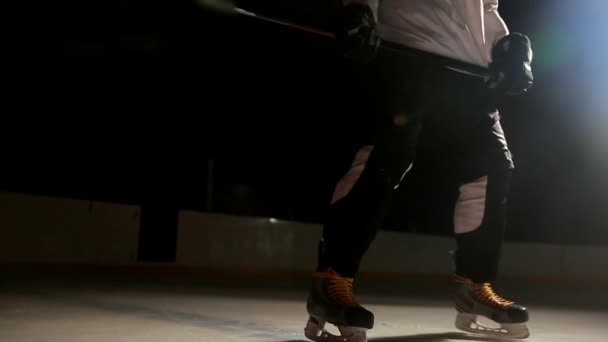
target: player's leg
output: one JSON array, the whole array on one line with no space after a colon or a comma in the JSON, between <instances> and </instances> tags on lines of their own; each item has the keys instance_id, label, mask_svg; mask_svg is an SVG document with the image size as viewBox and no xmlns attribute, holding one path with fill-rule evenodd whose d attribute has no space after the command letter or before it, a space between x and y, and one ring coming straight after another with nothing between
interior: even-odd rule
<instances>
[{"instance_id":1,"label":"player's leg","mask_svg":"<svg viewBox=\"0 0 608 342\"><path fill-rule=\"evenodd\" d=\"M530 334L525 324L528 320L528 309L497 295L491 285L496 279L506 223L506 207L513 164L497 112L489 115L464 143L465 155L460 168L461 182L454 214L454 227L457 245L454 255L457 288L455 298L455 305L459 312L456 322L458 328L464 331L502 337L525 338ZM483 316L497 323L499 327L486 327L478 321L478 316Z\"/></svg>"},{"instance_id":2,"label":"player's leg","mask_svg":"<svg viewBox=\"0 0 608 342\"><path fill-rule=\"evenodd\" d=\"M377 104L363 109L371 111L375 110L378 116L386 115L385 124L369 145L365 145L358 151L350 168L337 184L324 226L317 270L313 275L313 282L307 306L310 318L305 331L308 338L317 341L365 341L366 330L373 328L374 316L357 302L353 293L353 283L359 269L359 265L381 226L389 208L393 192L404 174L413 162L416 140L420 125L416 115L408 115L407 106L391 103L391 99L396 98L400 101L410 93L407 88L399 85L407 78L399 78L399 71L404 72L403 67L390 68L396 61L389 58L378 61L380 68L379 83L371 84L370 88L381 86L386 103L371 102ZM342 337L333 336L324 331L323 327L326 322L337 325L341 331ZM360 99L351 95L356 106L360 106ZM369 92L366 96L375 96Z\"/></svg>"},{"instance_id":3,"label":"player's leg","mask_svg":"<svg viewBox=\"0 0 608 342\"><path fill-rule=\"evenodd\" d=\"M358 151L351 168L337 184L324 228L322 240L319 247L319 264L313 278L313 283L307 305L308 311L311 317L306 328L307 337L319 341L343 340L345 338L349 341L365 341L365 330L373 328L374 320L373 314L360 305L355 298L353 291L353 283L359 269L359 264L375 237L387 213L394 190L413 161L413 154L409 154L403 146L397 148L393 145L389 148L384 142L374 146L365 146ZM322 329L326 322L336 325L341 330L342 337L331 336ZM418 128L416 124L411 124L406 127L399 128L395 133L413 136L417 133Z\"/></svg>"}]
</instances>

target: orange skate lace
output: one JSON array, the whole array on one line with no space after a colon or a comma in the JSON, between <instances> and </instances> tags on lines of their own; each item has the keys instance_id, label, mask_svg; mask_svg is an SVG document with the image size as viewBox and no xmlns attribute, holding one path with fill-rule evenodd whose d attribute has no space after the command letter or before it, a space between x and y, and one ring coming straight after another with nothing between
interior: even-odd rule
<instances>
[{"instance_id":1,"label":"orange skate lace","mask_svg":"<svg viewBox=\"0 0 608 342\"><path fill-rule=\"evenodd\" d=\"M329 295L337 302L345 306L350 307L355 307L359 306L359 305L354 296L353 290L353 286L354 278L346 278L341 276L335 272L320 272L315 274L318 277L325 278L329 280L328 291Z\"/></svg>"},{"instance_id":2,"label":"orange skate lace","mask_svg":"<svg viewBox=\"0 0 608 342\"><path fill-rule=\"evenodd\" d=\"M483 302L496 305L504 309L514 303L503 298L496 294L492 288L490 283L484 283L482 284L476 284L475 291L475 295L480 298Z\"/></svg>"},{"instance_id":3,"label":"orange skate lace","mask_svg":"<svg viewBox=\"0 0 608 342\"><path fill-rule=\"evenodd\" d=\"M465 284L473 286L474 296L484 303L499 307L503 309L515 303L505 299L496 294L492 287L490 283L483 283L479 284L472 281L466 278L456 276L456 281L459 283Z\"/></svg>"}]
</instances>

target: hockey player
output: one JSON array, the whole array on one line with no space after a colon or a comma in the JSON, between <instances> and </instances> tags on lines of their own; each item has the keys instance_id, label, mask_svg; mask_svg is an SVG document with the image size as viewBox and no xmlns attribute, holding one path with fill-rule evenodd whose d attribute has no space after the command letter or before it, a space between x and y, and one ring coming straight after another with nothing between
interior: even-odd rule
<instances>
[{"instance_id":1,"label":"hockey player","mask_svg":"<svg viewBox=\"0 0 608 342\"><path fill-rule=\"evenodd\" d=\"M362 258L374 239L384 217L393 192L414 164L426 156L415 153L420 150L437 155L439 173L451 178L459 192L453 219L457 246L454 252L456 325L460 329L468 332L510 338L525 338L530 334L525 324L528 320L528 309L496 295L491 284L495 280L505 226L505 211L510 175L514 167L495 103L498 96L523 94L532 84L531 62L532 54L530 39L521 34L510 32L498 12L498 0L346 0L342 11L340 35L350 58L360 58L369 63L359 67L364 75L377 81L356 85L349 89L353 110L367 111L386 119L383 126L361 144L350 169L337 183L321 239L318 268L314 275L307 306L310 318L305 329L306 336L315 341L366 342L366 331L374 326L374 315L358 303L353 294L353 284ZM455 68L430 62L423 57L392 56L380 53L374 59L378 38L435 55L487 67L492 75L489 79L477 78ZM485 316L502 326L496 330L477 322L477 316ZM327 322L339 327L342 336L331 335L323 329ZM371 91L382 94L380 99L368 98Z\"/></svg>"}]
</instances>

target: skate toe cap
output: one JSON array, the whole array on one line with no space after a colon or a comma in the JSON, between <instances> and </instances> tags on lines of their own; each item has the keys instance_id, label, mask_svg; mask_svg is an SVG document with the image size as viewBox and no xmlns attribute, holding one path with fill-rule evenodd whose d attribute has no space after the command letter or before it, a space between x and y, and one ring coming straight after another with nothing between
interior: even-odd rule
<instances>
[{"instance_id":1,"label":"skate toe cap","mask_svg":"<svg viewBox=\"0 0 608 342\"><path fill-rule=\"evenodd\" d=\"M361 307L356 308L352 308L346 311L345 314L346 321L349 322L349 325L360 327L368 329L372 329L374 325L374 317L373 313Z\"/></svg>"},{"instance_id":2,"label":"skate toe cap","mask_svg":"<svg viewBox=\"0 0 608 342\"><path fill-rule=\"evenodd\" d=\"M507 308L507 313L512 323L524 323L528 321L529 319L529 314L527 308L516 304L513 304Z\"/></svg>"}]
</instances>

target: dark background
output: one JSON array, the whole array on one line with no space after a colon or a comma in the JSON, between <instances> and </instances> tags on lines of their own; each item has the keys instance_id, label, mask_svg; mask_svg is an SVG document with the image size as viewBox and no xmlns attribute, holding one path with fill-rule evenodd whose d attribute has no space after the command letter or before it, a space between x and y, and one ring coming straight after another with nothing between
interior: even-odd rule
<instances>
[{"instance_id":1,"label":"dark background","mask_svg":"<svg viewBox=\"0 0 608 342\"><path fill-rule=\"evenodd\" d=\"M336 67L339 62L330 40L242 17L227 17L207 12L188 1L115 1L81 1L29 2L9 11L11 26L5 65L1 179L0 190L144 205L141 237L150 250L148 258L170 258L171 248L161 253L164 238L174 236L177 209L210 210L216 212L321 222L334 182L348 164L352 149L340 136L351 123L336 97ZM587 244L608 244L608 179L608 98L608 41L608 5L603 1L511 0L501 2L501 12L512 30L529 34L535 47L535 86L527 96L502 105L503 122L516 163L509 215L508 240ZM241 7L323 28L330 27L336 3L318 0L240 1ZM404 206L400 192L385 229L449 235L450 195L440 193L431 199L421 224L410 224L411 214Z\"/></svg>"}]
</instances>

